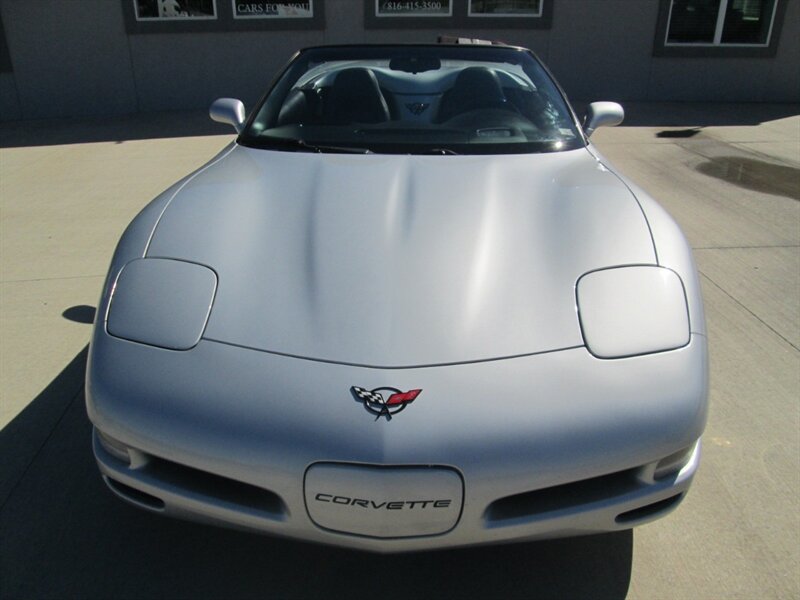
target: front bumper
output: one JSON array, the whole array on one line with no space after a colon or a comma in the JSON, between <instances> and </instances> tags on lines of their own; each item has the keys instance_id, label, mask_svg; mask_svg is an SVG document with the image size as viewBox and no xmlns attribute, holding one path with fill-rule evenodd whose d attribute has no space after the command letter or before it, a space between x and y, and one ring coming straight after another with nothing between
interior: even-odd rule
<instances>
[{"instance_id":1,"label":"front bumper","mask_svg":"<svg viewBox=\"0 0 800 600\"><path fill-rule=\"evenodd\" d=\"M160 350L100 335L93 342L87 379L87 408L96 428L94 450L103 478L117 495L144 508L168 515L372 551L393 552L563 536L625 529L658 518L676 506L687 492L699 460L699 437L706 421L706 338L695 334L690 344L680 350L614 361L597 360L582 348L506 360L443 367L404 369L360 368L285 357L206 341L187 353ZM453 527L438 534L377 537L322 527L308 514L305 476L310 467L324 462L356 468L436 467L457 473L463 482L463 504ZM424 390L417 400L393 419L376 418L348 394L352 385ZM674 470L653 477L660 460L684 448L690 449ZM128 449L129 464L99 442L98 431Z\"/></svg>"}]
</instances>

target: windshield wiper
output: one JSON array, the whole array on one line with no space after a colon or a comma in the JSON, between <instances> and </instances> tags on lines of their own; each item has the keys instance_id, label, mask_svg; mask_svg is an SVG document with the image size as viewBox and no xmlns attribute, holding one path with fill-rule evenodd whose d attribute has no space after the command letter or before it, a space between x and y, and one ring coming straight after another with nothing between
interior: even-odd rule
<instances>
[{"instance_id":1,"label":"windshield wiper","mask_svg":"<svg viewBox=\"0 0 800 600\"><path fill-rule=\"evenodd\" d=\"M460 153L448 148L431 148L433 149L426 150L425 153L430 154L453 155L459 155Z\"/></svg>"},{"instance_id":2,"label":"windshield wiper","mask_svg":"<svg viewBox=\"0 0 800 600\"><path fill-rule=\"evenodd\" d=\"M268 141L274 141L284 145L306 149L313 152L324 153L340 153L363 154L372 154L371 150L367 148L341 146L318 144L313 144L301 139L289 138L273 138Z\"/></svg>"}]
</instances>

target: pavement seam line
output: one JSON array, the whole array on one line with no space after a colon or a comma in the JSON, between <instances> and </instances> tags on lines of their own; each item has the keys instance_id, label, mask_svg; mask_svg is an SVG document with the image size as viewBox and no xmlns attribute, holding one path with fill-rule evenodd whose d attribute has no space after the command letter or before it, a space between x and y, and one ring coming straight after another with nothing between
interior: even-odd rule
<instances>
[{"instance_id":1,"label":"pavement seam line","mask_svg":"<svg viewBox=\"0 0 800 600\"><path fill-rule=\"evenodd\" d=\"M9 490L8 494L0 507L1 514L6 505L13 496L17 489L28 473L32 465L34 464L44 448L50 440L77 398L81 395L84 386L82 385L66 405L58 419L27 465L22 473L17 479Z\"/></svg>"},{"instance_id":2,"label":"pavement seam line","mask_svg":"<svg viewBox=\"0 0 800 600\"><path fill-rule=\"evenodd\" d=\"M794 344L756 314L740 301L712 279L705 273L702 270L698 269L699 273L712 284L762 324L790 346L800 353L800 348Z\"/></svg>"}]
</instances>

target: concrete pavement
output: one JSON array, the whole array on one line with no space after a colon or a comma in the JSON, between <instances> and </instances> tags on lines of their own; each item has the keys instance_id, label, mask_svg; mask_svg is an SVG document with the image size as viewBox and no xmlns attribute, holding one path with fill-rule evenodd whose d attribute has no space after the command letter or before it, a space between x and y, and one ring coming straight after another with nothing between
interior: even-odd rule
<instances>
[{"instance_id":1,"label":"concrete pavement","mask_svg":"<svg viewBox=\"0 0 800 600\"><path fill-rule=\"evenodd\" d=\"M0 597L241 597L400 596L443 597L796 598L800 595L800 134L800 107L787 105L651 105L627 105L629 126L598 130L594 141L613 163L662 202L680 222L695 251L703 285L711 347L711 409L701 469L686 501L672 516L629 533L539 543L383 558L160 519L125 506L105 490L93 465L82 395L82 378L91 317L114 245L127 223L150 198L213 155L233 137L198 113L147 115L118 119L2 124L0 132L0 457Z\"/></svg>"}]
</instances>

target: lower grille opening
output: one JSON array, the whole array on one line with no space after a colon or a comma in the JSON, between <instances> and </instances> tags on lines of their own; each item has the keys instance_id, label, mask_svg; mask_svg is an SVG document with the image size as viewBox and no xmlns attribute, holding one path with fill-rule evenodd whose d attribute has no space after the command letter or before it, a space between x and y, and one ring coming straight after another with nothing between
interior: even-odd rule
<instances>
[{"instance_id":1,"label":"lower grille opening","mask_svg":"<svg viewBox=\"0 0 800 600\"><path fill-rule=\"evenodd\" d=\"M109 477L106 478L107 483L116 493L134 503L153 510L162 510L165 505L162 500L156 497L124 484Z\"/></svg>"},{"instance_id":2,"label":"lower grille opening","mask_svg":"<svg viewBox=\"0 0 800 600\"><path fill-rule=\"evenodd\" d=\"M249 484L151 456L143 472L150 477L163 481L170 486L179 488L191 496L200 496L220 504L228 504L268 518L282 520L287 512L285 505L278 495L268 490Z\"/></svg>"},{"instance_id":3,"label":"lower grille opening","mask_svg":"<svg viewBox=\"0 0 800 600\"><path fill-rule=\"evenodd\" d=\"M639 487L636 478L637 468L580 481L523 493L502 498L490 504L485 513L485 519L490 522L498 522L537 515L571 508L626 494Z\"/></svg>"},{"instance_id":4,"label":"lower grille opening","mask_svg":"<svg viewBox=\"0 0 800 600\"><path fill-rule=\"evenodd\" d=\"M617 523L628 523L647 518L670 509L677 505L680 501L683 494L678 494L669 498L632 510L620 514L615 519Z\"/></svg>"}]
</instances>

